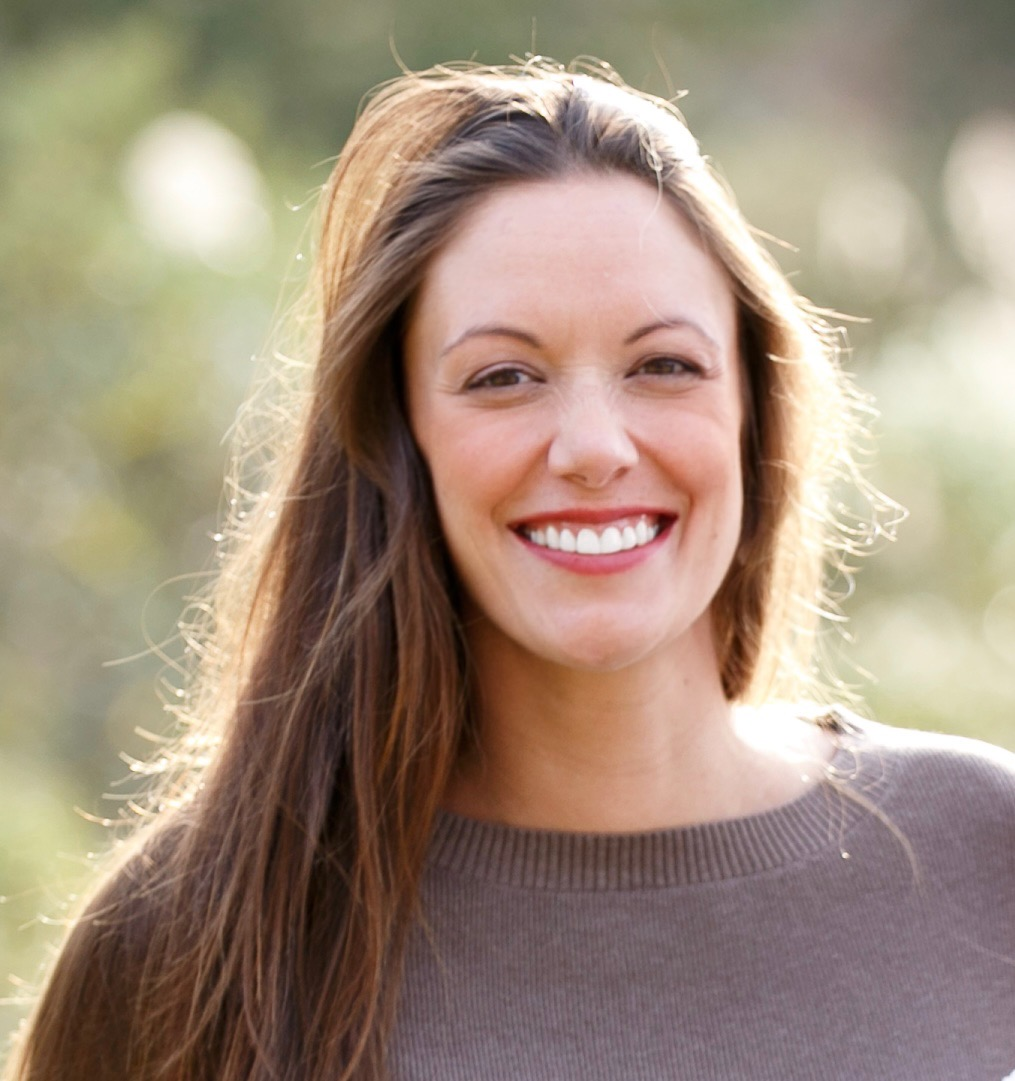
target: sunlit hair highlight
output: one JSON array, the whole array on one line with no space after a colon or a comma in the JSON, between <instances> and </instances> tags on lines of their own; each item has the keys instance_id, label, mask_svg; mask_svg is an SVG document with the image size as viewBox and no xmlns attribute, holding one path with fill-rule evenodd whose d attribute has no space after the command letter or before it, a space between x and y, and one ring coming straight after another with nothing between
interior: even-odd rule
<instances>
[{"instance_id":1,"label":"sunlit hair highlight","mask_svg":"<svg viewBox=\"0 0 1015 1081\"><path fill-rule=\"evenodd\" d=\"M724 689L731 702L821 697L814 660L827 565L843 567L879 528L874 499L851 460L859 406L839 371L836 335L816 311L798 297L753 235L672 105L626 88L606 66L575 73L535 59L511 68L443 67L398 78L370 96L321 196L314 276L301 315L313 363L280 360L271 384L241 425L221 574L185 629L197 672L178 711L184 733L157 797L165 808L124 852L65 946L25 1041L18 1081L71 1077L83 1043L131 1081L326 1081L383 1077L385 1040L395 1016L402 951L413 921L433 818L469 725L463 644L456 611L455 583L441 537L427 470L409 432L403 401L401 343L405 313L432 260L472 206L502 185L613 171L645 180L683 212L727 274L737 302L746 403L743 451L745 515L740 548L712 608ZM88 970L100 972L125 1010L106 1020L78 1002ZM829 498L836 483L859 494L846 521Z\"/></svg>"}]
</instances>

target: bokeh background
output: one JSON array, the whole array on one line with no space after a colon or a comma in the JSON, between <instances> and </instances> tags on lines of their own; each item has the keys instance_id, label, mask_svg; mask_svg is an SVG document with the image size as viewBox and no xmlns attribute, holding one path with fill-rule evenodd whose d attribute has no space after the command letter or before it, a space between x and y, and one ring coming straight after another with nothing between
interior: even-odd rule
<instances>
[{"instance_id":1,"label":"bokeh background","mask_svg":"<svg viewBox=\"0 0 1015 1081\"><path fill-rule=\"evenodd\" d=\"M305 276L313 201L367 88L399 71L455 58L499 62L534 51L566 61L588 54L607 58L630 83L667 97L686 87L682 109L755 225L788 243L773 249L805 295L851 316L852 370L881 407L872 480L912 510L897 542L873 558L845 605L854 642L839 644L840 674L882 721L973 734L1015 748L1015 5L1006 0L505 0L5 0L0 11L0 901L0 978L0 998L15 998L59 930L51 921L86 875L85 853L107 843L96 817L114 816L133 791L126 759L147 757L152 745L137 731L163 732L167 719L156 693L161 663L145 646L171 639L183 601L212 562L228 431L278 316ZM17 1021L17 1006L0 1008L0 1038Z\"/></svg>"}]
</instances>

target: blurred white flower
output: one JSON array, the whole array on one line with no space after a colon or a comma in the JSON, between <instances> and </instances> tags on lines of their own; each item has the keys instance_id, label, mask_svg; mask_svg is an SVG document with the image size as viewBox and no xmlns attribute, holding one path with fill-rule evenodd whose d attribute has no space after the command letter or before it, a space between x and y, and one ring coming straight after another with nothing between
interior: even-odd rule
<instances>
[{"instance_id":1,"label":"blurred white flower","mask_svg":"<svg viewBox=\"0 0 1015 1081\"><path fill-rule=\"evenodd\" d=\"M1015 297L1015 124L1015 114L996 113L979 117L966 123L960 130L951 148L944 173L945 196L948 213L960 250L968 262L996 288Z\"/></svg>"},{"instance_id":2,"label":"blurred white flower","mask_svg":"<svg viewBox=\"0 0 1015 1081\"><path fill-rule=\"evenodd\" d=\"M129 149L123 169L123 182L133 210L149 237L169 251L195 258L222 273L243 273L260 267L269 252L272 233L270 217L266 209L265 184L251 152L243 141L208 116L199 113L178 111L163 115L140 132Z\"/></svg>"},{"instance_id":3,"label":"blurred white flower","mask_svg":"<svg viewBox=\"0 0 1015 1081\"><path fill-rule=\"evenodd\" d=\"M942 299L933 314L918 310L910 323L902 326L881 345L881 363L869 381L885 416L895 425L935 433L935 439L950 438L958 446L993 444L1007 456L1015 446L1015 428L1011 423L1011 404L1015 397L1015 303L1001 293L970 286Z\"/></svg>"},{"instance_id":4,"label":"blurred white flower","mask_svg":"<svg viewBox=\"0 0 1015 1081\"><path fill-rule=\"evenodd\" d=\"M818 212L818 251L823 264L834 274L847 277L852 288L874 298L890 293L911 290L920 284L920 275L931 266L933 251L929 231L920 205L901 180L881 169L868 168L839 176L824 194Z\"/></svg>"}]
</instances>

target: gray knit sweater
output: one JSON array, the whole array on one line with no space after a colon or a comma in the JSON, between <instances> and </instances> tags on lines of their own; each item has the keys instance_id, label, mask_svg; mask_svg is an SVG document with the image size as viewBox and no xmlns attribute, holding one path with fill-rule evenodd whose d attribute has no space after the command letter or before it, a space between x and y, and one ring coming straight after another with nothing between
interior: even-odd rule
<instances>
[{"instance_id":1,"label":"gray knit sweater","mask_svg":"<svg viewBox=\"0 0 1015 1081\"><path fill-rule=\"evenodd\" d=\"M748 818L645 834L587 835L522 830L441 814L423 895L429 930L411 944L391 1059L394 1081L720 1081L998 1081L1015 1075L1015 756L972 741L899 731L864 721L841 736L829 779L788 805Z\"/></svg>"}]
</instances>

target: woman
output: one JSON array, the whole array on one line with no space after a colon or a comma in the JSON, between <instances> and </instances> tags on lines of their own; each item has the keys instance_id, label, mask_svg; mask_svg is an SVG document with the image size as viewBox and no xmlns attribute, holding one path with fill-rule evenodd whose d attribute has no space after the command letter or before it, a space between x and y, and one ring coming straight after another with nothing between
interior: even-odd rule
<instances>
[{"instance_id":1,"label":"woman","mask_svg":"<svg viewBox=\"0 0 1015 1081\"><path fill-rule=\"evenodd\" d=\"M833 520L828 487L845 476L871 499L849 462L854 416L835 358L834 336L767 259L675 111L600 72L581 76L537 61L518 69L437 69L381 88L363 112L324 192L315 288L321 327L310 382L279 441L273 488L236 526L201 647L202 663L173 786L71 931L25 1036L13 1079L163 1079L510 1078L994 1078L1015 1068L1015 769L1008 755L959 740L897 733L797 702L818 702L813 663L825 561L841 566L875 528Z\"/></svg>"}]
</instances>

